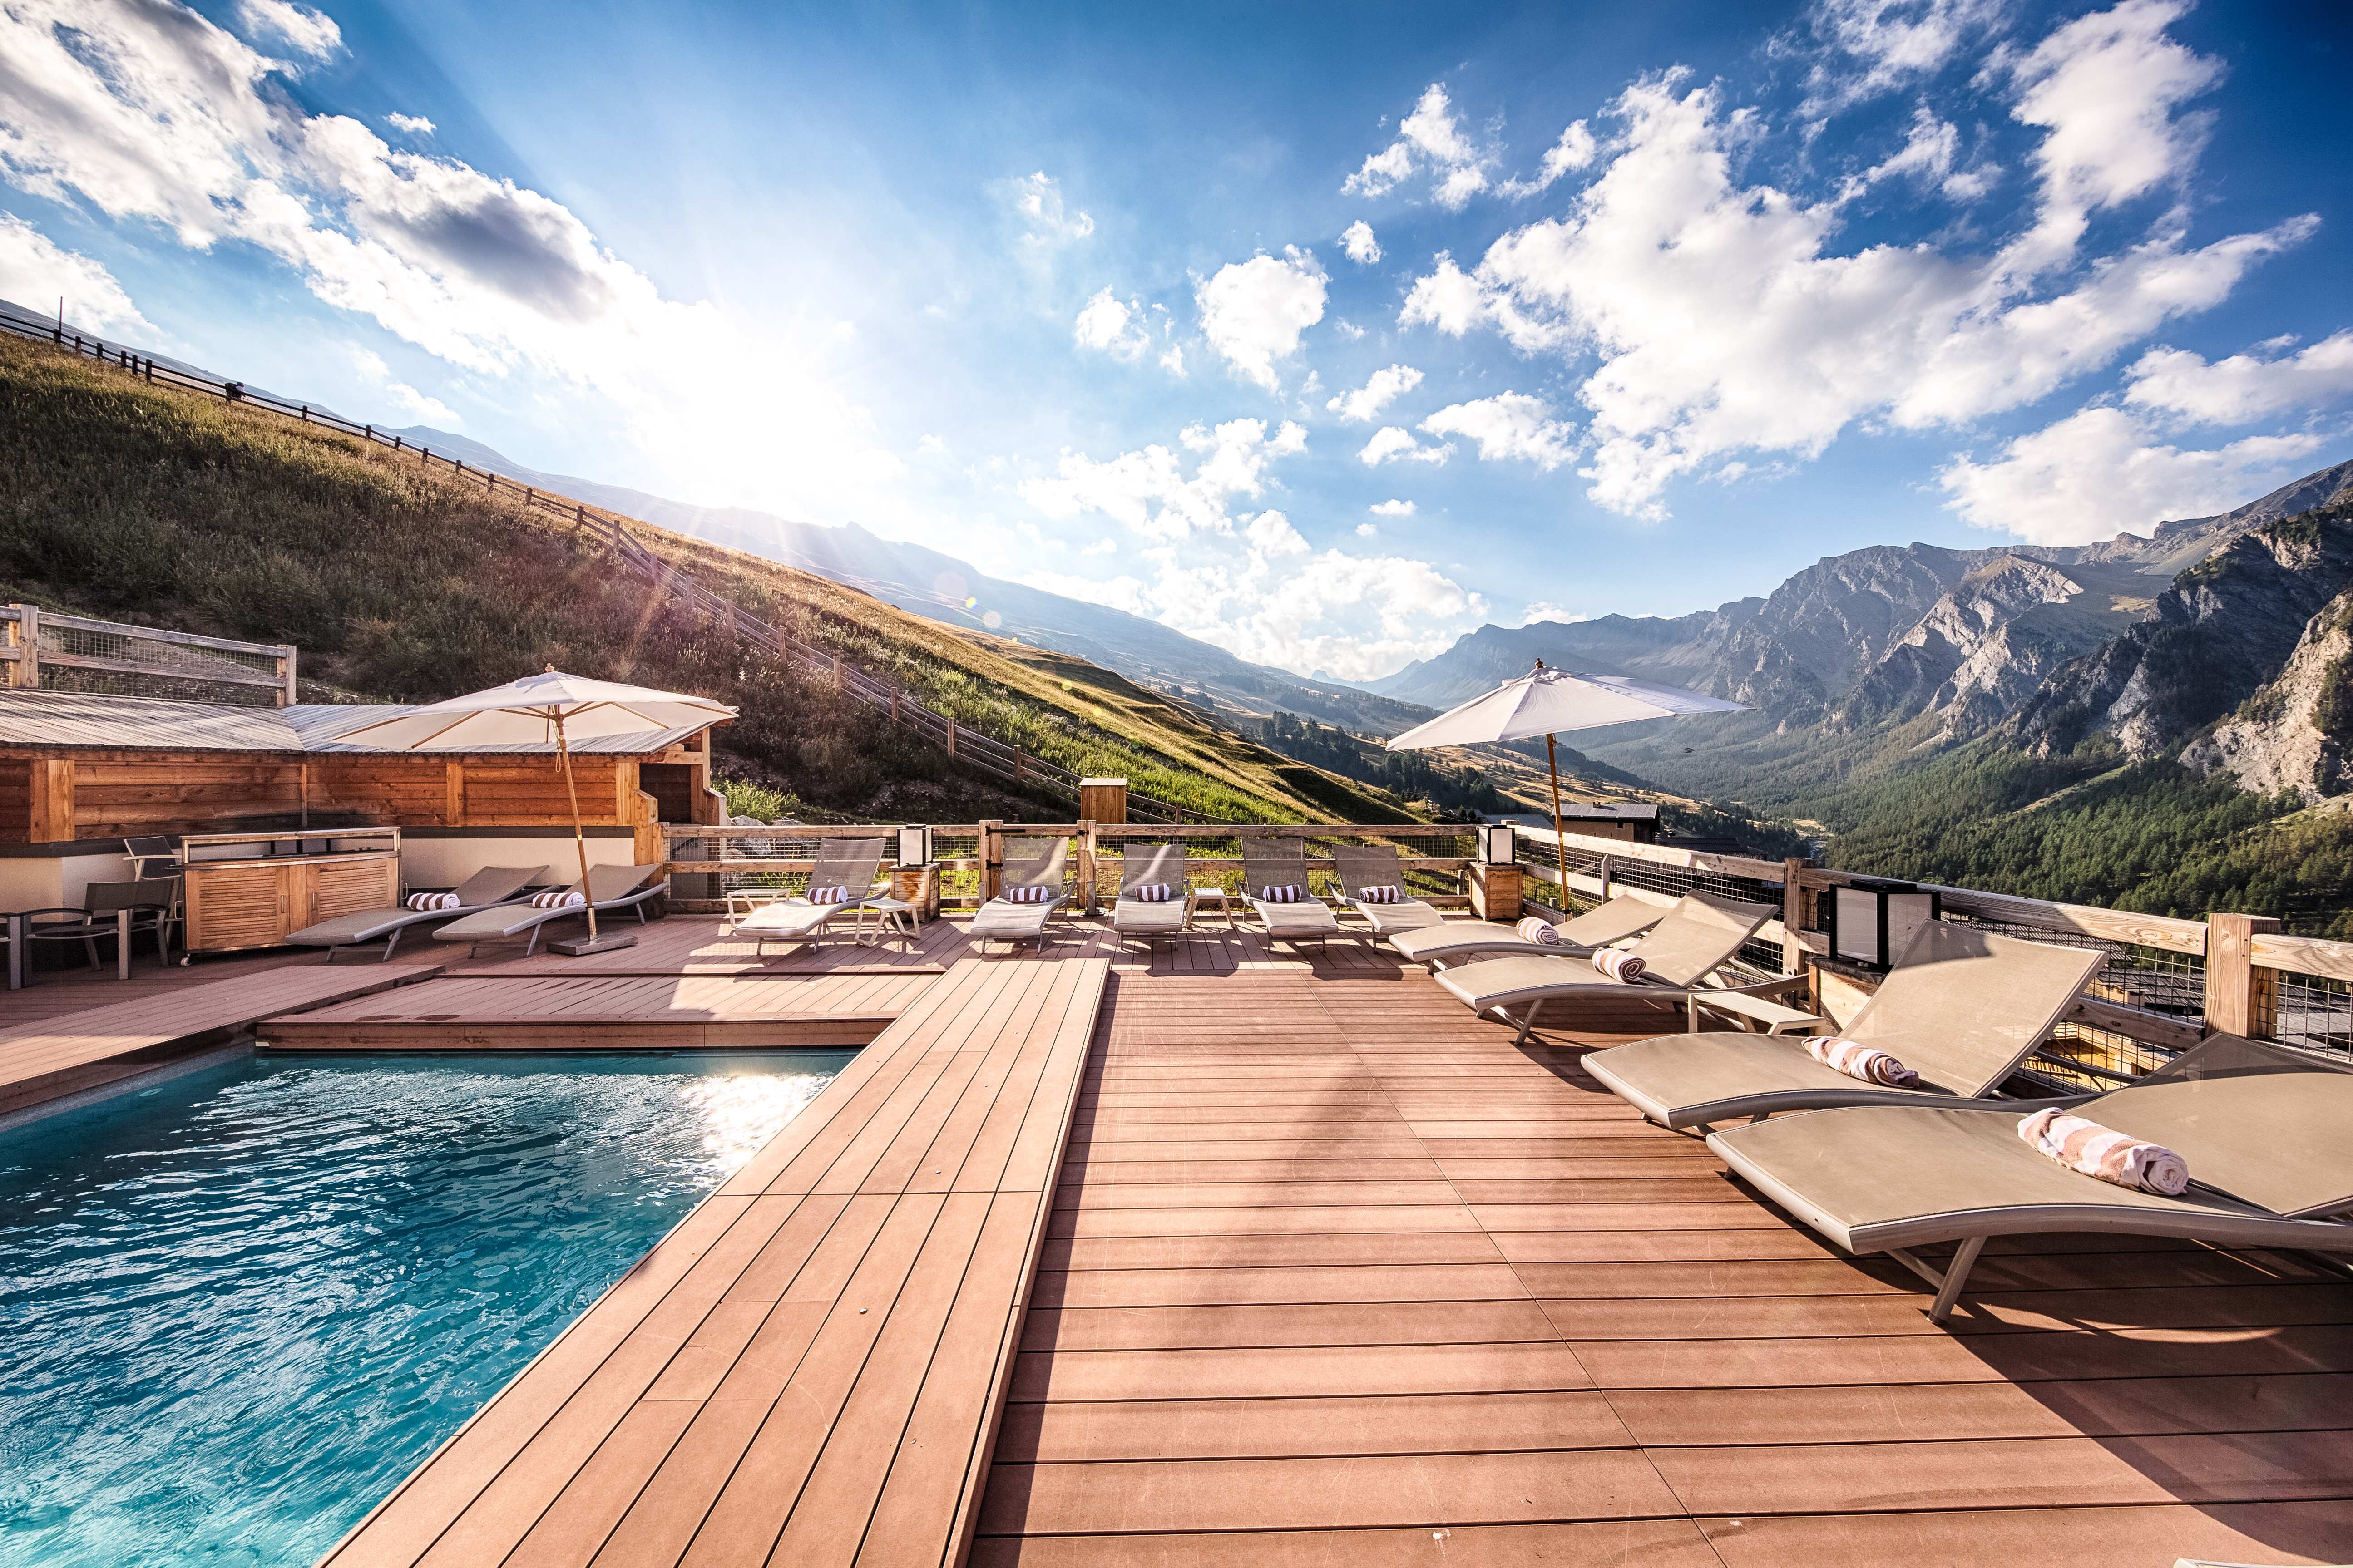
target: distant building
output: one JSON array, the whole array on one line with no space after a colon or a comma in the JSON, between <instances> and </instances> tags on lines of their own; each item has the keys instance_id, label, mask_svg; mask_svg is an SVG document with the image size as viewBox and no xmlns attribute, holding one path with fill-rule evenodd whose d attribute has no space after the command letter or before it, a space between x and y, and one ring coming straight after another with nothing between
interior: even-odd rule
<instances>
[{"instance_id":1,"label":"distant building","mask_svg":"<svg viewBox=\"0 0 2353 1568\"><path fill-rule=\"evenodd\" d=\"M1564 831L1590 837L1611 837L1646 844L1658 841L1660 808L1657 805L1574 803L1563 802L1560 812ZM1497 822L1510 821L1532 827L1550 828L1553 820L1549 811L1501 814L1489 819Z\"/></svg>"}]
</instances>

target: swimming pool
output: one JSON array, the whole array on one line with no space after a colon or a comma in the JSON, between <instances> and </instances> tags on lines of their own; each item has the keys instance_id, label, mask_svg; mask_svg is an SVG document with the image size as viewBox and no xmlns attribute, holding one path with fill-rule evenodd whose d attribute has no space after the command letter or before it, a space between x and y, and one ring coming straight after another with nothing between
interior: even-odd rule
<instances>
[{"instance_id":1,"label":"swimming pool","mask_svg":"<svg viewBox=\"0 0 2353 1568\"><path fill-rule=\"evenodd\" d=\"M0 1563L54 1565L306 1563L332 1543L829 1080L854 1052L765 1057L249 1058L0 1134Z\"/></svg>"}]
</instances>

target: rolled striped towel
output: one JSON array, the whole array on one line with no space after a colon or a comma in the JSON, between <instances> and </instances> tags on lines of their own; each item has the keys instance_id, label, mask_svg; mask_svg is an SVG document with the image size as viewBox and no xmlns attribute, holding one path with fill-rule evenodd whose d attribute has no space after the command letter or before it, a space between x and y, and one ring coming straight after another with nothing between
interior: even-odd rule
<instances>
[{"instance_id":1,"label":"rolled striped towel","mask_svg":"<svg viewBox=\"0 0 2353 1568\"><path fill-rule=\"evenodd\" d=\"M828 885L821 887L812 887L807 893L807 901L813 905L840 905L849 902L849 891L845 885Z\"/></svg>"},{"instance_id":2,"label":"rolled striped towel","mask_svg":"<svg viewBox=\"0 0 2353 1568\"><path fill-rule=\"evenodd\" d=\"M575 889L548 889L533 895L529 901L531 907L538 909L551 909L573 907L586 903L584 893Z\"/></svg>"},{"instance_id":3,"label":"rolled striped towel","mask_svg":"<svg viewBox=\"0 0 2353 1568\"><path fill-rule=\"evenodd\" d=\"M1891 1087L1915 1088L1920 1076L1885 1050L1833 1036L1807 1037L1805 1044L1809 1054L1827 1067L1861 1081Z\"/></svg>"},{"instance_id":4,"label":"rolled striped towel","mask_svg":"<svg viewBox=\"0 0 2353 1568\"><path fill-rule=\"evenodd\" d=\"M410 895L405 903L409 910L419 911L438 911L459 907L459 900L455 892L420 892Z\"/></svg>"},{"instance_id":5,"label":"rolled striped towel","mask_svg":"<svg viewBox=\"0 0 2353 1568\"><path fill-rule=\"evenodd\" d=\"M1515 923L1514 931L1522 939L1535 944L1550 946L1564 945L1564 940L1554 923L1537 916L1527 916Z\"/></svg>"},{"instance_id":6,"label":"rolled striped towel","mask_svg":"<svg viewBox=\"0 0 2353 1568\"><path fill-rule=\"evenodd\" d=\"M1596 950L1592 955L1592 963L1597 971L1615 980L1630 984L1641 979L1645 966L1641 957L1630 951L1604 947Z\"/></svg>"},{"instance_id":7,"label":"rolled striped towel","mask_svg":"<svg viewBox=\"0 0 2353 1568\"><path fill-rule=\"evenodd\" d=\"M1142 884L1129 890L1128 896L1136 901L1146 902L1164 902L1172 900L1173 890L1170 885L1164 883Z\"/></svg>"},{"instance_id":8,"label":"rolled striped towel","mask_svg":"<svg viewBox=\"0 0 2353 1568\"><path fill-rule=\"evenodd\" d=\"M1361 902L1375 904L1396 904L1403 901L1403 892L1399 887L1391 884L1358 889L1358 898Z\"/></svg>"},{"instance_id":9,"label":"rolled striped towel","mask_svg":"<svg viewBox=\"0 0 2353 1568\"><path fill-rule=\"evenodd\" d=\"M1260 899L1265 902L1283 904L1303 902L1306 897L1306 891L1303 887L1294 884L1263 886L1260 891Z\"/></svg>"},{"instance_id":10,"label":"rolled striped towel","mask_svg":"<svg viewBox=\"0 0 2353 1568\"><path fill-rule=\"evenodd\" d=\"M1059 890L1046 885L1020 885L1005 888L1003 895L1008 901L1018 903L1046 903L1057 897Z\"/></svg>"},{"instance_id":11,"label":"rolled striped towel","mask_svg":"<svg viewBox=\"0 0 2353 1568\"><path fill-rule=\"evenodd\" d=\"M2167 1147L2140 1140L2054 1108L2042 1110L2023 1118L2018 1127L2021 1138L2044 1155L2081 1173L2116 1184L2169 1196L2181 1195L2190 1182L2185 1159Z\"/></svg>"}]
</instances>

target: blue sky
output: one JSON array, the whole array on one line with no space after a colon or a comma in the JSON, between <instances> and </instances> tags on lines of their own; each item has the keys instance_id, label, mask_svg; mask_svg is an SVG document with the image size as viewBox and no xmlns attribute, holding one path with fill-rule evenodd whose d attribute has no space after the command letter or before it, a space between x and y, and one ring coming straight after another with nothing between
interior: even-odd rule
<instances>
[{"instance_id":1,"label":"blue sky","mask_svg":"<svg viewBox=\"0 0 2353 1568\"><path fill-rule=\"evenodd\" d=\"M2353 28L2341 5L2031 5L1989 0L1494 7L661 7L10 0L0 5L0 293L250 379L378 420L458 429L534 467L922 541L1003 575L1133 608L1257 660L1365 679L1439 649L1483 620L1683 612L1758 591L1820 555L1874 542L2078 542L2224 507L2352 452L2353 322L2343 237L2353 221L2353 132L2337 111Z\"/></svg>"}]
</instances>

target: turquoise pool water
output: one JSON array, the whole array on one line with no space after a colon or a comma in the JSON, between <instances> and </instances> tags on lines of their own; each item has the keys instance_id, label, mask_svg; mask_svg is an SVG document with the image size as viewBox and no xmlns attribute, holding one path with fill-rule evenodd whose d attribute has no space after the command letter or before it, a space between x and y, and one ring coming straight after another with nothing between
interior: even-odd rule
<instances>
[{"instance_id":1,"label":"turquoise pool water","mask_svg":"<svg viewBox=\"0 0 2353 1568\"><path fill-rule=\"evenodd\" d=\"M0 1563L128 1568L135 1564L308 1564L840 1070L853 1053L776 1057L248 1058L0 1134Z\"/></svg>"}]
</instances>

